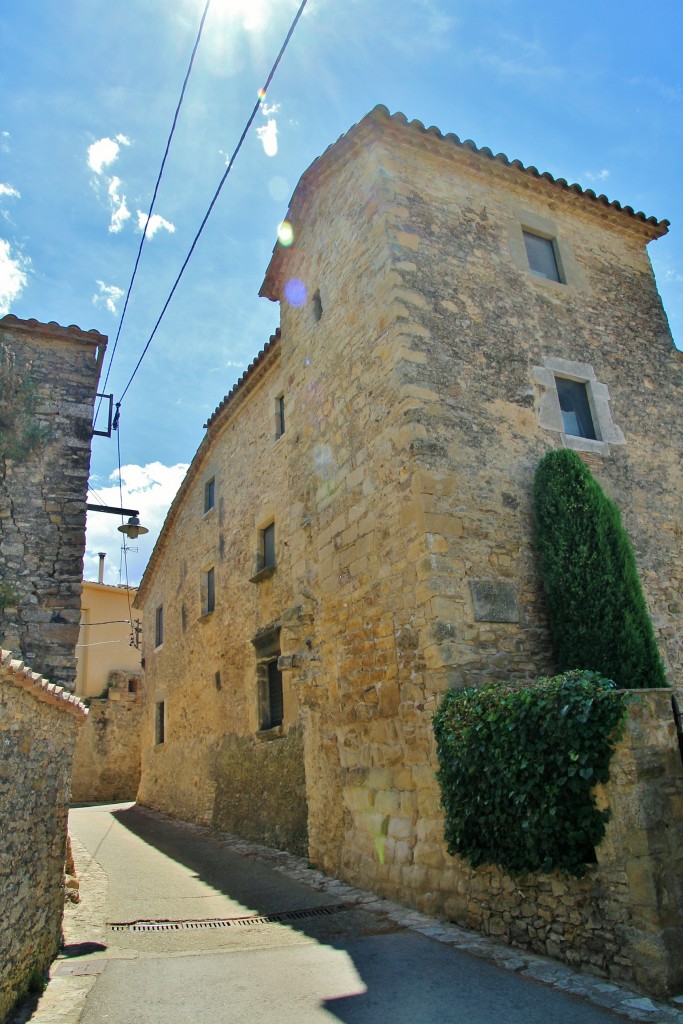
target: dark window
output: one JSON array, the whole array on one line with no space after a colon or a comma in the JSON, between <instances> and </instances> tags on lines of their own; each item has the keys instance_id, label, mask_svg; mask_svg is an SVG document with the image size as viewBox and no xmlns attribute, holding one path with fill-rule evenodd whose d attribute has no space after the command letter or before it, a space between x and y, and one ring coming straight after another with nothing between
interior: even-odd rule
<instances>
[{"instance_id":1,"label":"dark window","mask_svg":"<svg viewBox=\"0 0 683 1024\"><path fill-rule=\"evenodd\" d=\"M161 744L165 742L165 701L158 701L155 705L155 744Z\"/></svg>"},{"instance_id":2,"label":"dark window","mask_svg":"<svg viewBox=\"0 0 683 1024\"><path fill-rule=\"evenodd\" d=\"M556 385L565 433L572 436L576 436L594 440L597 439L589 402L586 383L556 376Z\"/></svg>"},{"instance_id":3,"label":"dark window","mask_svg":"<svg viewBox=\"0 0 683 1024\"><path fill-rule=\"evenodd\" d=\"M206 513L214 507L215 501L215 477L205 483L204 488L204 512Z\"/></svg>"},{"instance_id":4,"label":"dark window","mask_svg":"<svg viewBox=\"0 0 683 1024\"><path fill-rule=\"evenodd\" d=\"M139 691L139 683L137 679L133 678L129 678L128 683L128 692L131 694L137 694Z\"/></svg>"},{"instance_id":5,"label":"dark window","mask_svg":"<svg viewBox=\"0 0 683 1024\"><path fill-rule=\"evenodd\" d=\"M255 648L257 673L259 726L261 730L272 729L282 725L284 720L284 709L282 675L278 668L278 661L280 653L279 628L260 634L252 640Z\"/></svg>"},{"instance_id":6,"label":"dark window","mask_svg":"<svg viewBox=\"0 0 683 1024\"><path fill-rule=\"evenodd\" d=\"M164 634L164 625L163 604L162 606L157 607L155 617L155 647L159 647L163 644Z\"/></svg>"},{"instance_id":7,"label":"dark window","mask_svg":"<svg viewBox=\"0 0 683 1024\"><path fill-rule=\"evenodd\" d=\"M275 568L275 524L272 523L261 531L262 547L261 554L262 558L263 568Z\"/></svg>"},{"instance_id":8,"label":"dark window","mask_svg":"<svg viewBox=\"0 0 683 1024\"><path fill-rule=\"evenodd\" d=\"M215 609L215 571L213 566L204 573L204 601L203 614L211 614Z\"/></svg>"},{"instance_id":9,"label":"dark window","mask_svg":"<svg viewBox=\"0 0 683 1024\"><path fill-rule=\"evenodd\" d=\"M556 256L555 247L552 239L539 236L523 230L523 235L530 268L533 273L544 278L558 282L562 280L560 274Z\"/></svg>"},{"instance_id":10,"label":"dark window","mask_svg":"<svg viewBox=\"0 0 683 1024\"><path fill-rule=\"evenodd\" d=\"M273 728L282 724L284 717L282 674L278 669L278 659L267 662L268 694L268 702L267 713L264 717L268 721L263 724L262 728Z\"/></svg>"},{"instance_id":11,"label":"dark window","mask_svg":"<svg viewBox=\"0 0 683 1024\"><path fill-rule=\"evenodd\" d=\"M217 691L220 691L222 687L221 676L220 671L216 671L214 677L215 687Z\"/></svg>"},{"instance_id":12,"label":"dark window","mask_svg":"<svg viewBox=\"0 0 683 1024\"><path fill-rule=\"evenodd\" d=\"M321 298L319 290L316 290L312 297L313 316L316 322L319 322L323 314L323 310Z\"/></svg>"},{"instance_id":13,"label":"dark window","mask_svg":"<svg viewBox=\"0 0 683 1024\"><path fill-rule=\"evenodd\" d=\"M276 434L278 438L283 435L285 431L285 401L284 396L281 396L276 399Z\"/></svg>"}]
</instances>

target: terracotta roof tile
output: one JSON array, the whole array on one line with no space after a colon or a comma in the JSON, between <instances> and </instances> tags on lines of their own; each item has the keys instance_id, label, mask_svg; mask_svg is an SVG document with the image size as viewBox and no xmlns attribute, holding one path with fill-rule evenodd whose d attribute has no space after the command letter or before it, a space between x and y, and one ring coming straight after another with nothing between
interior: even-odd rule
<instances>
[{"instance_id":1,"label":"terracotta roof tile","mask_svg":"<svg viewBox=\"0 0 683 1024\"><path fill-rule=\"evenodd\" d=\"M35 319L21 319L12 314L8 314L0 318L0 326L17 327L21 329L30 330L35 333L61 336L75 340L84 340L90 343L99 345L103 341L108 341L107 336L102 334L95 329L85 330L76 325L62 326L55 322L43 323Z\"/></svg>"},{"instance_id":2,"label":"terracotta roof tile","mask_svg":"<svg viewBox=\"0 0 683 1024\"><path fill-rule=\"evenodd\" d=\"M0 648L0 682L27 690L38 700L51 705L76 716L83 722L89 713L87 708L77 697L60 686L49 682L40 675L33 671L20 660L13 657L12 653Z\"/></svg>"}]
</instances>

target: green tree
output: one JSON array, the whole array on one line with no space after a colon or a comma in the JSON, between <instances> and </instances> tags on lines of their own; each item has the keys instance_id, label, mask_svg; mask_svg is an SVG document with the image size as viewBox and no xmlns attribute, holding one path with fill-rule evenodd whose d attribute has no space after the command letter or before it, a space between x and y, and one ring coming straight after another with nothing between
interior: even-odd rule
<instances>
[{"instance_id":1,"label":"green tree","mask_svg":"<svg viewBox=\"0 0 683 1024\"><path fill-rule=\"evenodd\" d=\"M627 688L668 686L639 579L632 545L623 527L619 509L607 495L575 452L564 449L550 452L540 462L535 476L533 500L536 549L539 556L551 631L560 670L591 669Z\"/></svg>"}]
</instances>

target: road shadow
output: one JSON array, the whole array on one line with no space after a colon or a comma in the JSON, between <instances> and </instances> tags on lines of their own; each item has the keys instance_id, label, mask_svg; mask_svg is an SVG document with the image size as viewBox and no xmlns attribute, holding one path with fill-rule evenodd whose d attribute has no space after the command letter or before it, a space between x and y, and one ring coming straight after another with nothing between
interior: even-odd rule
<instances>
[{"instance_id":1,"label":"road shadow","mask_svg":"<svg viewBox=\"0 0 683 1024\"><path fill-rule=\"evenodd\" d=\"M377 1024L378 1019L392 1018L398 1024L498 1024L503 1018L507 1024L611 1024L624 1018L473 956L400 927L385 914L359 905L343 905L343 898L291 878L276 869L279 857L286 862L289 855L271 851L237 852L230 847L231 840L220 833L171 819L143 807L136 805L111 810L114 818L135 836L192 872L199 880L248 909L244 912L279 921L319 944L343 953L353 967L344 969L344 977L350 979L347 988L333 983L320 996L321 1020L332 1018L348 1024ZM282 1021L295 1020L284 1014Z\"/></svg>"}]
</instances>

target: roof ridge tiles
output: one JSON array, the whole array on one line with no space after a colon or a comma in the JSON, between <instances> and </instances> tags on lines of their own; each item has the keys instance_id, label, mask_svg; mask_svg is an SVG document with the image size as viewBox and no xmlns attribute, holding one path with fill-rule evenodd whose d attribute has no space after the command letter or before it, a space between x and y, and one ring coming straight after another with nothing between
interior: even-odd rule
<instances>
[{"instance_id":1,"label":"roof ridge tiles","mask_svg":"<svg viewBox=\"0 0 683 1024\"><path fill-rule=\"evenodd\" d=\"M58 684L51 683L24 663L21 659L15 658L10 651L0 648L0 683L5 683L28 691L38 700L51 705L74 715L83 722L89 713L87 708L76 695L71 693L62 686Z\"/></svg>"}]
</instances>

